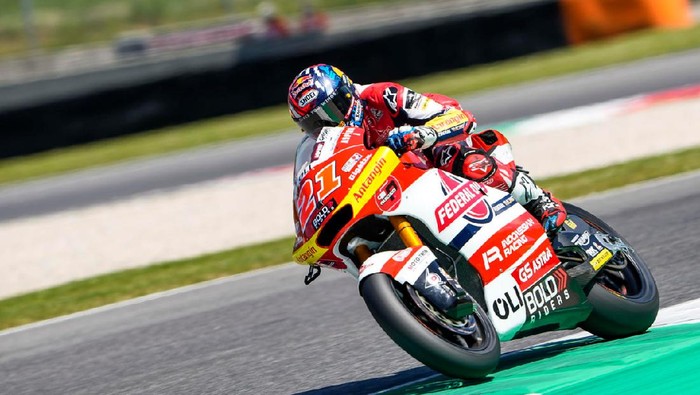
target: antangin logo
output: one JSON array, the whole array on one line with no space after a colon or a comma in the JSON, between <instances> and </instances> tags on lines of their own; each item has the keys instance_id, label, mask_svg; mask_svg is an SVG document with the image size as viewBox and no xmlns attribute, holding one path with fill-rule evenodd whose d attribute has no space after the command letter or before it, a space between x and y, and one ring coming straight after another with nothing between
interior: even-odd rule
<instances>
[{"instance_id":1,"label":"antangin logo","mask_svg":"<svg viewBox=\"0 0 700 395\"><path fill-rule=\"evenodd\" d=\"M317 249L313 246L311 246L305 251L299 255L297 256L296 261L300 263L304 262L315 255L317 253Z\"/></svg>"},{"instance_id":2,"label":"antangin logo","mask_svg":"<svg viewBox=\"0 0 700 395\"><path fill-rule=\"evenodd\" d=\"M353 196L358 203L363 197L368 189L382 172L382 167L386 164L386 160L383 158L381 158L362 183L358 191L354 192Z\"/></svg>"}]
</instances>

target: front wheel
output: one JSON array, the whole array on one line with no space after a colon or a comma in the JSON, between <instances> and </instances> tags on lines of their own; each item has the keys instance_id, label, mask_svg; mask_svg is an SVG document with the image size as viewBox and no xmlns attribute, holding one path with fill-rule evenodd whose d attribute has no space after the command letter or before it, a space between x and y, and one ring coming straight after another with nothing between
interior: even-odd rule
<instances>
[{"instance_id":1,"label":"front wheel","mask_svg":"<svg viewBox=\"0 0 700 395\"><path fill-rule=\"evenodd\" d=\"M429 367L446 375L464 379L482 378L495 369L500 357L500 342L495 329L483 309L477 304L477 311L460 321L452 320L440 313L410 287L399 284L386 274L380 273L366 277L360 285L360 290L367 306L375 319L392 340L415 358Z\"/></svg>"},{"instance_id":2,"label":"front wheel","mask_svg":"<svg viewBox=\"0 0 700 395\"><path fill-rule=\"evenodd\" d=\"M576 206L565 203L568 214L579 217L593 227L621 241L628 247L627 251L621 251L615 254L611 260L597 275L588 295L588 299L593 306L593 310L589 317L579 326L593 334L606 339L614 339L643 333L651 326L657 315L659 308L659 296L656 284L646 263L631 247L628 242L611 227L590 213Z\"/></svg>"}]
</instances>

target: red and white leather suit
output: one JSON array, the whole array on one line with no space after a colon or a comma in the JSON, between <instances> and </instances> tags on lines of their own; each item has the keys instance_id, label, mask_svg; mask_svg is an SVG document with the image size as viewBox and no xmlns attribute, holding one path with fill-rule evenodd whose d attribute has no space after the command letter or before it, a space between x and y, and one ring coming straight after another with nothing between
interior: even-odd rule
<instances>
[{"instance_id":1,"label":"red and white leather suit","mask_svg":"<svg viewBox=\"0 0 700 395\"><path fill-rule=\"evenodd\" d=\"M492 187L506 191L510 191L516 175L516 168L510 145L506 137L496 130L486 130L475 134L476 120L471 113L463 109L457 101L447 96L436 94L420 94L397 83L384 82L365 85L354 85L364 105L364 126L368 133L370 145L377 146L382 144L391 130L404 125L419 126L429 124L437 133L437 139L429 148L422 150L430 165L467 178L482 182Z\"/></svg>"}]
</instances>

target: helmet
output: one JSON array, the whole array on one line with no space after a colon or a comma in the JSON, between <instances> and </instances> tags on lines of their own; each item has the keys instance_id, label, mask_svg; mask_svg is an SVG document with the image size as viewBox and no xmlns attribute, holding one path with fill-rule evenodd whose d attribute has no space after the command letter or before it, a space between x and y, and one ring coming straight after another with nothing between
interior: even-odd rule
<instances>
[{"instance_id":1,"label":"helmet","mask_svg":"<svg viewBox=\"0 0 700 395\"><path fill-rule=\"evenodd\" d=\"M289 88L288 97L288 103L291 116L294 122L306 133L316 138L321 128L325 126L341 126L345 125L358 127L362 126L364 111L361 101L350 78L336 67L324 64L319 64L302 70L295 78Z\"/></svg>"}]
</instances>

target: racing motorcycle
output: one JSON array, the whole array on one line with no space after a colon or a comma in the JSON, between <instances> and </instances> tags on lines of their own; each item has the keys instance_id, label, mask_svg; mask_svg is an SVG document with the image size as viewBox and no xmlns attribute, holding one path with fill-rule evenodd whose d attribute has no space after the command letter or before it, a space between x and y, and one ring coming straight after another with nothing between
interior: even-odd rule
<instances>
[{"instance_id":1,"label":"racing motorcycle","mask_svg":"<svg viewBox=\"0 0 700 395\"><path fill-rule=\"evenodd\" d=\"M294 215L298 234L293 254L297 263L310 265L307 285L319 275L322 267L345 271L358 279L360 294L377 322L394 342L427 366L446 375L466 379L484 377L494 370L499 362L501 342L547 331L582 328L606 340L644 333L654 321L659 307L658 291L648 267L627 241L607 224L581 208L565 203L569 218L556 234L550 235L510 194L426 165L417 154L409 152L399 156L388 147L367 148L362 128L330 127L322 129L317 140L308 138L299 145L295 165Z\"/></svg>"}]
</instances>

